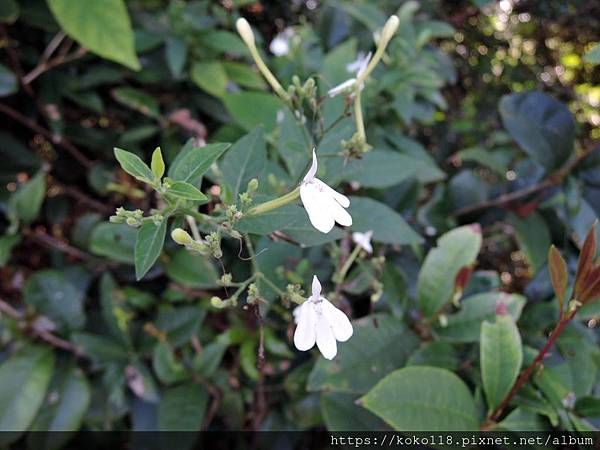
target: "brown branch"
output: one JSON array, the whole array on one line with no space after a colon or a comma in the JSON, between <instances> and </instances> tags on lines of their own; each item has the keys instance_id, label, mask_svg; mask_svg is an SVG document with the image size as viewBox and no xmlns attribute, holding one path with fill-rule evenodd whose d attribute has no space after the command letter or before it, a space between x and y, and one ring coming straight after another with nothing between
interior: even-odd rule
<instances>
[{"instance_id":1,"label":"brown branch","mask_svg":"<svg viewBox=\"0 0 600 450\"><path fill-rule=\"evenodd\" d=\"M599 147L596 144L568 161L556 172L538 183L506 194L500 195L499 197L476 204L467 206L452 213L455 217L461 216L484 209L503 206L516 200L557 185L561 183L568 174L584 159L592 153Z\"/></svg>"},{"instance_id":2,"label":"brown branch","mask_svg":"<svg viewBox=\"0 0 600 450\"><path fill-rule=\"evenodd\" d=\"M48 343L54 347L62 349L72 353L76 356L82 358L87 358L83 350L71 342L58 337L48 331L44 330L36 329L35 326L28 326L27 329L32 335ZM24 319L23 315L4 300L0 299L0 312L1 312L10 317L16 321L20 321Z\"/></svg>"},{"instance_id":3,"label":"brown branch","mask_svg":"<svg viewBox=\"0 0 600 450\"><path fill-rule=\"evenodd\" d=\"M55 181L52 183L59 188L61 192L74 198L82 203L87 205L92 208L104 214L109 214L113 213L114 209L113 207L94 199L81 191L77 188L73 186L65 185L58 183Z\"/></svg>"},{"instance_id":4,"label":"brown branch","mask_svg":"<svg viewBox=\"0 0 600 450\"><path fill-rule=\"evenodd\" d=\"M108 264L105 261L77 248L72 246L65 242L55 238L42 231L33 231L29 229L25 229L22 231L24 236L28 237L49 248L54 249L78 259L94 263L98 270L104 270Z\"/></svg>"},{"instance_id":5,"label":"brown branch","mask_svg":"<svg viewBox=\"0 0 600 450\"><path fill-rule=\"evenodd\" d=\"M557 324L543 348L540 351L531 365L524 370L514 384L512 388L502 401L488 417L488 422L484 425L484 429L491 423L496 421L501 415L504 409L508 406L515 395L529 379L535 370L541 363L545 356L553 345L566 326L574 317L578 309L574 308L568 315L564 316Z\"/></svg>"},{"instance_id":6,"label":"brown branch","mask_svg":"<svg viewBox=\"0 0 600 450\"><path fill-rule=\"evenodd\" d=\"M87 169L90 169L93 165L93 161L86 157L82 152L66 139L53 133L41 126L31 119L25 116L7 105L0 103L0 112L10 117L35 132L44 136L53 143L62 147L66 150L82 165Z\"/></svg>"}]
</instances>

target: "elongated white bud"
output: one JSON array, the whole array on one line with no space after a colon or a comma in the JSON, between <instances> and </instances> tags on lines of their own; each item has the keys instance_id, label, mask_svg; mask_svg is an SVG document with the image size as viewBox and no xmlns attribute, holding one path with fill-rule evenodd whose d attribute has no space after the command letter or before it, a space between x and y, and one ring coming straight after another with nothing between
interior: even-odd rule
<instances>
[{"instance_id":1,"label":"elongated white bud","mask_svg":"<svg viewBox=\"0 0 600 450\"><path fill-rule=\"evenodd\" d=\"M236 22L236 28L239 34L248 47L255 47L255 41L253 32L248 22L245 18L239 18Z\"/></svg>"}]
</instances>

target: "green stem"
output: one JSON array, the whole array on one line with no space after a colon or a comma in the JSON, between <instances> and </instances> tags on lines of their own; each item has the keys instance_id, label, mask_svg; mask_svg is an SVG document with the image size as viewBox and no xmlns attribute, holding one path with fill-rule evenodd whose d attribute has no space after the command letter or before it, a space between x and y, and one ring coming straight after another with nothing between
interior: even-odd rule
<instances>
[{"instance_id":1,"label":"green stem","mask_svg":"<svg viewBox=\"0 0 600 450\"><path fill-rule=\"evenodd\" d=\"M289 102L290 98L276 78L266 65L262 59L255 45L249 45L248 47L255 62L259 70L267 81L271 86L278 96L280 96L285 102Z\"/></svg>"},{"instance_id":2,"label":"green stem","mask_svg":"<svg viewBox=\"0 0 600 450\"><path fill-rule=\"evenodd\" d=\"M255 206L250 209L246 214L246 216L253 216L262 214L271 210L276 209L289 203L299 198L300 190L299 186L292 191L282 196L266 202Z\"/></svg>"},{"instance_id":3,"label":"green stem","mask_svg":"<svg viewBox=\"0 0 600 450\"><path fill-rule=\"evenodd\" d=\"M259 272L258 274L257 272L258 277L260 278L275 291L278 295L282 296L284 293L281 289L265 276L263 273Z\"/></svg>"},{"instance_id":4,"label":"green stem","mask_svg":"<svg viewBox=\"0 0 600 450\"><path fill-rule=\"evenodd\" d=\"M336 277L338 284L342 284L346 276L348 271L354 262L361 251L361 247L357 244L353 251L347 259Z\"/></svg>"},{"instance_id":5,"label":"green stem","mask_svg":"<svg viewBox=\"0 0 600 450\"><path fill-rule=\"evenodd\" d=\"M361 102L361 92L358 88L356 94L355 92L354 107L355 118L356 124L357 132L362 141L366 141L366 137Z\"/></svg>"}]
</instances>

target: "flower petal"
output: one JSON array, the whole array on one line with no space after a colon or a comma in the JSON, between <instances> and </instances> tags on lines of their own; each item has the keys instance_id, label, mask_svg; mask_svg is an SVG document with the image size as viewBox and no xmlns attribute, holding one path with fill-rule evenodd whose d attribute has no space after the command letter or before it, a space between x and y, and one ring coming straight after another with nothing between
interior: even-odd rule
<instances>
[{"instance_id":1,"label":"flower petal","mask_svg":"<svg viewBox=\"0 0 600 450\"><path fill-rule=\"evenodd\" d=\"M300 310L298 324L294 334L294 343L297 349L302 351L306 351L312 348L316 341L316 322L317 316L312 302L307 301L300 305Z\"/></svg>"},{"instance_id":2,"label":"flower petal","mask_svg":"<svg viewBox=\"0 0 600 450\"><path fill-rule=\"evenodd\" d=\"M316 342L320 351L325 358L329 360L333 359L337 353L337 347L336 340L329 322L323 313L317 316L316 333Z\"/></svg>"},{"instance_id":3,"label":"flower petal","mask_svg":"<svg viewBox=\"0 0 600 450\"><path fill-rule=\"evenodd\" d=\"M348 317L339 309L326 299L322 299L322 313L328 321L336 340L343 342L347 341L353 335L353 327Z\"/></svg>"},{"instance_id":4,"label":"flower petal","mask_svg":"<svg viewBox=\"0 0 600 450\"><path fill-rule=\"evenodd\" d=\"M328 91L328 96L333 97L339 94L353 86L356 81L356 79L355 78L351 78L332 88Z\"/></svg>"},{"instance_id":5,"label":"flower petal","mask_svg":"<svg viewBox=\"0 0 600 450\"><path fill-rule=\"evenodd\" d=\"M300 187L300 195L303 205L307 212L311 223L316 229L324 233L327 233L331 231L335 224L335 220L330 210L331 201L327 195L324 196L320 189L314 182L316 178L312 182L302 183Z\"/></svg>"},{"instance_id":6,"label":"flower petal","mask_svg":"<svg viewBox=\"0 0 600 450\"><path fill-rule=\"evenodd\" d=\"M352 217L339 203L332 199L330 209L331 213L333 216L335 221L341 225L346 226L352 226Z\"/></svg>"},{"instance_id":7,"label":"flower petal","mask_svg":"<svg viewBox=\"0 0 600 450\"><path fill-rule=\"evenodd\" d=\"M319 186L321 191L328 194L334 198L343 208L348 208L350 204L349 198L342 194L338 192L325 183L319 179L316 178L312 181Z\"/></svg>"},{"instance_id":8,"label":"flower petal","mask_svg":"<svg viewBox=\"0 0 600 450\"><path fill-rule=\"evenodd\" d=\"M308 182L314 179L315 176L318 169L318 163L315 151L315 148L313 148L312 153L312 163L310 168L303 180L303 181Z\"/></svg>"},{"instance_id":9,"label":"flower petal","mask_svg":"<svg viewBox=\"0 0 600 450\"><path fill-rule=\"evenodd\" d=\"M319 299L321 295L322 287L316 275L313 276L312 285L312 296L315 300Z\"/></svg>"}]
</instances>

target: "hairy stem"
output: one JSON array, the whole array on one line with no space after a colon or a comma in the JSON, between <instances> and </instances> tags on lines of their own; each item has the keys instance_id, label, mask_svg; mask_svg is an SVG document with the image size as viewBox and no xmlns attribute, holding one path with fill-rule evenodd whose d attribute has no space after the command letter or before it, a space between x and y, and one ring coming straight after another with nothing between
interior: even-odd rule
<instances>
[{"instance_id":1,"label":"hairy stem","mask_svg":"<svg viewBox=\"0 0 600 450\"><path fill-rule=\"evenodd\" d=\"M274 209L276 209L286 204L290 203L298 198L300 194L300 188L298 187L292 191L282 196L258 205L249 209L246 215L249 216L259 215Z\"/></svg>"}]
</instances>

